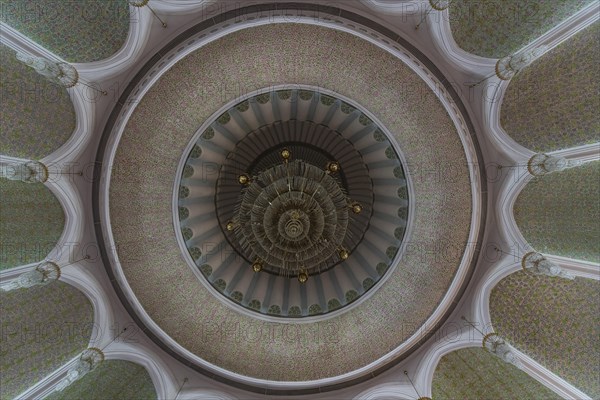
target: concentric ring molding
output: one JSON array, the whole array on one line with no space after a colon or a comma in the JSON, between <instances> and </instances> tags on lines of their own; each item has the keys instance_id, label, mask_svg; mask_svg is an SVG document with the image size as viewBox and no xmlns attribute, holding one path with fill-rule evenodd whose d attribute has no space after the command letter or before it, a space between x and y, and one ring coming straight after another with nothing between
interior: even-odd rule
<instances>
[{"instance_id":1,"label":"concentric ring molding","mask_svg":"<svg viewBox=\"0 0 600 400\"><path fill-rule=\"evenodd\" d=\"M176 176L181 177L190 154L196 147L200 147L208 141L202 138L207 129L214 126L219 117L233 108L238 104L263 93L274 93L282 90L299 91L309 91L318 96L324 95L348 104L371 121L371 130L380 132L383 136L377 143L382 147L392 147L395 156L388 162L402 169L402 179L406 180L407 198L410 199L414 192L410 177L404 174L406 162L404 156L398 147L391 134L372 113L362 108L352 100L326 89L307 85L293 84L270 86L266 91L257 90L229 102L214 113L200 127L194 134L191 141L185 148L177 169ZM179 220L179 190L181 182L179 178L174 181L172 204L173 217L177 239L184 258L197 277L217 299L227 299L222 303L251 317L265 321L280 322L285 319L291 322L299 322L298 318L291 317L273 316L263 313L258 315L256 310L248 311L248 307L242 305L232 299L221 291L214 287L214 283L201 272L198 263L191 254L189 246L181 233L182 224ZM389 265L383 276L373 277L374 285L363 293L358 293L358 298L347 303L341 300L343 305L336 310L302 317L303 322L314 322L323 321L347 311L357 306L370 297L384 282L390 275L399 261L406 248L405 241L410 235L414 208L409 200L406 206L402 205L402 201L398 197L397 204L392 201L386 205L406 209L408 216L403 237L392 239L387 244L398 249L390 259L380 259ZM372 242L357 245L357 251L364 246L376 246L381 244ZM270 284L274 283L267 277L259 277L257 285L260 285L261 279L267 279ZM377 216L370 224L377 224L381 217ZM376 201L380 201L384 198L381 193L376 196ZM360 138L361 148L368 141ZM390 170L389 178L395 175L395 171ZM218 127L212 131L217 134ZM400 184L400 177L395 176ZM289 279L281 277L282 281ZM387 249L380 249L381 253ZM193 201L200 200L196 197ZM213 284L207 284L208 280ZM390 186L387 182L385 187Z\"/></svg>"},{"instance_id":2,"label":"concentric ring molding","mask_svg":"<svg viewBox=\"0 0 600 400\"><path fill-rule=\"evenodd\" d=\"M413 350L421 342L426 339L426 335L417 334L410 336L407 340L400 344L395 335L390 335L390 324L398 323L398 315L394 314L374 316L385 320L386 332L379 332L385 338L379 337L375 340L381 343L391 340L398 344L375 352L370 348L366 349L370 354L366 355L364 350L359 356L360 360L336 360L332 353L328 353L333 349L320 347L320 355L336 361L336 365L331 368L317 369L323 365L316 365L306 369L297 369L302 377L307 376L312 380L304 382L297 381L298 375L294 376L293 371L282 368L286 373L293 372L285 376L291 379L279 379L271 377L249 377L248 374L240 373L240 368L233 363L223 363L222 360L227 359L226 355L219 354L220 366L199 357L186 349L166 334L164 328L165 321L160 321L162 328L152 320L150 314L157 320L155 306L142 308L140 300L133 294L132 283L136 285L140 283L132 279L131 271L124 273L122 262L133 262L136 256L143 255L130 253L132 247L141 243L134 241L118 241L119 250L124 249L128 252L117 254L112 235L114 227L110 222L109 197L109 182L111 178L111 170L117 149L116 145L121 139L126 121L131 117L135 105L126 101L121 101L125 106L116 108L113 116L120 114L118 118L112 120L105 132L107 134L101 147L98 156L103 162L102 171L98 170L99 178L95 180L96 185L94 198L95 206L95 218L99 223L102 219L102 225L98 232L104 243L103 255L108 265L112 265L115 270L109 270L109 274L116 274L121 286L117 290L123 290L131 309L136 309L138 321L151 329L150 336L161 341L171 349L171 353L180 359L186 359L190 363L212 375L214 372L222 376L215 378L223 380L234 379L247 389L265 391L264 387L269 387L268 393L275 393L279 390L283 390L288 393L293 388L297 393L314 391L309 388L318 388L321 392L325 386L364 379L365 375L375 373ZM448 129L448 124L458 127L459 137L453 134L455 150L450 152L455 156L447 165L465 173L460 176L464 184L472 183L473 190L463 188L459 191L456 185L452 185L452 190L444 190L444 193L448 193L447 206L460 205L456 209L466 209L465 204L469 203L473 212L462 216L460 221L455 220L451 231L438 233L448 236L455 234L460 230L465 243L474 243L479 238L482 219L485 214L479 211L483 208L481 185L485 184L480 179L480 170L467 168L466 163L470 165L478 165L476 144L472 142L470 138L474 133L466 128L471 126L469 122L464 120L462 116L467 114L460 104L458 106L451 103L453 98L459 101L456 95L451 88L445 89L438 80L419 60L427 60L413 48L419 59L412 56L396 44L391 44L391 39L383 37L377 33L366 28L358 28L365 31L354 32L354 37L321 28L310 27L290 24L292 30L303 29L303 33L307 30L318 30L320 35L335 35L337 40L341 37L358 45L365 46L371 51L375 51L374 47L358 40L356 36L375 42L378 46L383 47L382 41L388 42L392 48L387 50L401 59L424 79L426 86L420 79L417 87L427 87L434 89L439 98L450 114L451 122L447 121L443 122ZM448 285L431 285L430 290L440 292L442 307L437 307L433 313L426 313L430 316L421 322L426 322L428 330L433 326L442 322L449 312L451 303L464 289L465 281L470 275L470 266L477 254L476 247L468 246L462 254L456 255L451 275L456 276ZM195 48L187 48L183 46L176 48L165 54L166 59L172 59L167 66L167 61L159 63L158 67L167 69L179 59L205 43L188 37L185 41ZM291 358L300 356L304 359L309 359L306 347L312 344L303 344L304 347L295 347L291 350L288 344L279 348L275 346L268 346L270 352L276 356L279 349L288 361ZM371 299L356 310L360 310L377 298L387 305L399 304L402 299L386 297L384 296L393 292L394 285L388 283L380 288ZM160 76L167 74L163 71L159 72L151 68L149 73L152 78L144 78L140 76L138 87L132 90L134 98L138 95L148 92L149 86ZM251 354L241 352L236 360L248 361L260 373L265 371L260 369L261 362L257 362L256 357L264 343L253 343L250 347ZM318 21L313 18L301 19L297 21L340 28L339 24L345 24L344 30L350 30L357 27L352 23L348 22L339 17L332 17L338 22L328 21ZM120 174L120 178L127 180L129 185L141 178L145 171L141 168L145 165L138 165L136 170L127 172L128 176L123 175L124 171L119 169L115 170ZM361 331L341 332L345 336L341 339L355 338L364 347L369 345L369 335ZM432 114L437 117L441 115L445 119L449 118L431 92L427 94L422 93L424 98L429 96L435 101L426 104L430 107L428 116L430 119L432 110L442 112ZM278 19L272 16L269 21L241 22L230 30L238 30L253 25L260 25ZM354 326L360 326L366 329L373 327L363 321L364 315L360 315L358 319L351 320ZM134 191L128 193L120 192L122 194L129 194L128 201L131 202L137 199L148 201L148 197L144 198ZM422 148L425 143L427 150L435 152L435 137L422 139L434 141L420 144ZM151 146L145 149L146 139L143 143L139 143L137 151L141 154L153 148ZM238 315L233 318L238 323L245 323L249 321L242 315ZM386 62L390 63L391 57L380 50L377 50L379 56L384 57ZM161 242L151 242L151 245L163 250ZM416 222L416 230L425 228L427 224L420 224ZM162 300L163 293L158 292L153 293L157 299ZM264 32L268 30L274 30L277 26L259 28ZM429 65L441 79L445 81L433 65ZM360 17L341 11L348 17L360 18ZM367 105L367 108L373 110L376 114L378 108ZM150 226L153 221L145 220L143 225ZM394 125L382 118L385 126ZM439 182L440 189L449 182ZM353 311L343 315L346 317L357 313ZM277 360L271 360L268 365L277 364ZM448 131L454 131L454 126L445 132L448 138ZM181 68L181 64L172 69L176 71ZM418 197L419 182L415 184ZM154 92L150 91L149 95L154 94L159 90L155 88ZM129 273L130 281L123 279ZM211 355L203 354L204 358L211 358ZM435 161L430 160L429 165L435 165ZM117 236L122 235L123 231L117 231ZM409 158L409 173L413 172L411 168ZM146 237L144 245L148 243L149 237ZM180 331L174 333L178 335L186 332ZM461 155L460 160L456 160L457 154ZM343 71L352 66L345 65ZM403 275L414 278L414 274ZM391 63L403 64L397 60ZM221 25L231 25L226 21ZM172 166L172 176L176 167ZM141 296L141 292L137 291L136 295ZM216 28L217 36L221 32ZM309 44L314 47L314 40ZM413 296L420 295L414 291ZM425 282L414 282L419 285ZM179 341L186 338L178 337ZM433 122L442 123L442 121L431 121ZM417 214L419 214L419 209L417 205ZM459 215L452 215L454 219ZM178 59L174 56L179 53ZM401 267L408 268L407 264ZM170 204L165 208L170 209ZM118 211L113 209L113 214ZM356 353L356 348L351 349ZM404 46L410 46L404 42ZM407 66L401 65L401 69ZM424 232L416 232L420 235ZM362 320L364 325L359 324ZM196 120L195 124L200 125ZM439 202L439 199L432 199ZM126 258L133 255L133 258ZM352 24L352 28L347 26ZM368 88L364 93L368 93ZM144 100L148 99L148 94ZM117 122L113 126L112 122ZM178 149L179 154L182 149ZM458 165L463 166L463 170ZM460 264L460 269L456 267ZM376 308L371 305L371 309ZM460 147L464 146L464 150Z\"/></svg>"}]
</instances>

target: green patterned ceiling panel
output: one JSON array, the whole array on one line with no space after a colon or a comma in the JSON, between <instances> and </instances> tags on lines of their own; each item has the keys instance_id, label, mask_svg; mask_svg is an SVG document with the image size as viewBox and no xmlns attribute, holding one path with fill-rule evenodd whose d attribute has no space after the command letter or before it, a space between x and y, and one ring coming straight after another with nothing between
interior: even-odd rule
<instances>
[{"instance_id":1,"label":"green patterned ceiling panel","mask_svg":"<svg viewBox=\"0 0 600 400\"><path fill-rule=\"evenodd\" d=\"M81 1L47 0L28 1L24 0L0 0L0 5L2 12L0 16L1 20L35 42L69 62L83 63L101 60L109 57L116 53L124 44L128 35L130 19L136 24L137 15L130 16L128 2L124 0L85 0Z\"/></svg>"},{"instance_id":2,"label":"green patterned ceiling panel","mask_svg":"<svg viewBox=\"0 0 600 400\"><path fill-rule=\"evenodd\" d=\"M17 181L9 181L5 179L0 179L0 197L1 201L0 214L0 270L42 261L57 244L63 231L65 220L64 212L59 202L49 189L40 183L25 183Z\"/></svg>"},{"instance_id":3,"label":"green patterned ceiling panel","mask_svg":"<svg viewBox=\"0 0 600 400\"><path fill-rule=\"evenodd\" d=\"M75 112L71 100L67 91L49 82L31 68L18 61L13 50L0 44L0 106L2 113L0 120L0 154L16 157L31 159L40 159L56 150L69 139L75 130L76 122Z\"/></svg>"},{"instance_id":4,"label":"green patterned ceiling panel","mask_svg":"<svg viewBox=\"0 0 600 400\"><path fill-rule=\"evenodd\" d=\"M452 34L458 46L466 51L483 57L498 58L514 53L581 9L595 0L549 0L543 1L533 0L453 0L449 9Z\"/></svg>"},{"instance_id":5,"label":"green patterned ceiling panel","mask_svg":"<svg viewBox=\"0 0 600 400\"><path fill-rule=\"evenodd\" d=\"M109 399L114 400L150 400L157 399L157 395L153 384L149 374L143 367L132 362L119 360L108 360L103 362L94 370L59 393L56 392L46 398L46 400L78 400L82 399L91 400L105 400Z\"/></svg>"},{"instance_id":6,"label":"green patterned ceiling panel","mask_svg":"<svg viewBox=\"0 0 600 400\"><path fill-rule=\"evenodd\" d=\"M600 398L600 358L600 347L600 281L578 278L573 281L565 279L534 275L523 271L509 275L493 289L490 300L490 310L493 324L497 332L517 348L547 368L595 399Z\"/></svg>"},{"instance_id":7,"label":"green patterned ceiling panel","mask_svg":"<svg viewBox=\"0 0 600 400\"><path fill-rule=\"evenodd\" d=\"M92 334L93 318L93 307L85 295L69 285L61 282L54 282L46 286L22 289L6 292L0 291L0 320L2 331L0 343L0 398L5 399L13 398L65 364L88 346Z\"/></svg>"},{"instance_id":8,"label":"green patterned ceiling panel","mask_svg":"<svg viewBox=\"0 0 600 400\"><path fill-rule=\"evenodd\" d=\"M514 215L520 230L529 244L538 251L545 254L556 255L596 262L600 262L600 227L598 223L600 219L600 162L591 162L578 167L535 178L531 180L519 195L514 206Z\"/></svg>"},{"instance_id":9,"label":"green patterned ceiling panel","mask_svg":"<svg viewBox=\"0 0 600 400\"><path fill-rule=\"evenodd\" d=\"M600 141L600 98L597 94L600 90L600 23L596 22L542 57L513 78L505 94L501 111L501 124L509 136L526 148L539 152L559 150Z\"/></svg>"},{"instance_id":10,"label":"green patterned ceiling panel","mask_svg":"<svg viewBox=\"0 0 600 400\"><path fill-rule=\"evenodd\" d=\"M524 372L513 366L506 363L482 348L467 348L452 352L442 357L437 367L433 378L432 389L433 399L440 400L512 400L516 399L539 400L547 400L560 399L560 397L535 380Z\"/></svg>"}]
</instances>

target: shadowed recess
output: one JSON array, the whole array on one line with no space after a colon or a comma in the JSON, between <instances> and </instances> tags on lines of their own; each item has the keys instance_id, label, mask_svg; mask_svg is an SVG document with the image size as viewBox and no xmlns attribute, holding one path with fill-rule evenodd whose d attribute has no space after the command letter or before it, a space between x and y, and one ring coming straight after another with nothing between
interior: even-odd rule
<instances>
[{"instance_id":1,"label":"shadowed recess","mask_svg":"<svg viewBox=\"0 0 600 400\"><path fill-rule=\"evenodd\" d=\"M512 345L593 398L600 398L600 361L598 357L600 350L600 326L597 319L600 314L600 281L578 278L573 281L565 279L535 275L525 272L519 272L510 275L502 280L493 290L490 299L490 311L493 325L498 333L509 341Z\"/></svg>"},{"instance_id":2,"label":"shadowed recess","mask_svg":"<svg viewBox=\"0 0 600 400\"><path fill-rule=\"evenodd\" d=\"M600 23L596 23L571 38L536 61L513 78L505 94L501 111L501 124L507 134L524 147L539 152L545 152L574 147L600 141L600 102L598 94L600 90Z\"/></svg>"},{"instance_id":3,"label":"shadowed recess","mask_svg":"<svg viewBox=\"0 0 600 400\"><path fill-rule=\"evenodd\" d=\"M158 398L150 376L144 367L132 362L120 360L108 360L101 363L97 368L73 383L61 392L56 392L47 397L48 400L77 400L81 399L94 400L104 400L108 399L117 400L128 400L132 399L141 400L153 400Z\"/></svg>"},{"instance_id":4,"label":"shadowed recess","mask_svg":"<svg viewBox=\"0 0 600 400\"><path fill-rule=\"evenodd\" d=\"M536 178L529 182L519 195L514 206L514 213L517 224L527 242L538 251L542 253L596 262L600 262L600 228L598 224L600 217L600 183L598 179L600 175L600 162L591 162L578 167Z\"/></svg>"},{"instance_id":5,"label":"shadowed recess","mask_svg":"<svg viewBox=\"0 0 600 400\"><path fill-rule=\"evenodd\" d=\"M93 320L93 308L86 296L71 286L62 282L54 282L48 285L16 290L9 292L0 291L0 321L3 333L0 342L0 373L1 377L0 398L4 399L13 398L65 364L88 346L92 334Z\"/></svg>"},{"instance_id":6,"label":"shadowed recess","mask_svg":"<svg viewBox=\"0 0 600 400\"><path fill-rule=\"evenodd\" d=\"M455 400L459 399L468 400L512 400L516 399L539 400L549 400L562 398L519 369L510 364L506 363L482 348L467 348L454 351L442 357L435 371L432 384L432 398L439 400Z\"/></svg>"},{"instance_id":7,"label":"shadowed recess","mask_svg":"<svg viewBox=\"0 0 600 400\"><path fill-rule=\"evenodd\" d=\"M67 61L81 63L101 60L109 57L116 53L124 44L128 35L130 20L134 23L139 23L137 11L130 16L129 7L127 0L75 1L53 0L37 0L33 2L18 0L0 0L1 16L2 21L40 45Z\"/></svg>"},{"instance_id":8,"label":"shadowed recess","mask_svg":"<svg viewBox=\"0 0 600 400\"><path fill-rule=\"evenodd\" d=\"M50 190L40 183L25 183L17 181L9 181L5 179L0 179L0 197L2 204L0 211L0 241L2 245L2 254L0 258L0 270L42 261L57 244L63 231L65 220L63 209L57 199Z\"/></svg>"},{"instance_id":9,"label":"shadowed recess","mask_svg":"<svg viewBox=\"0 0 600 400\"><path fill-rule=\"evenodd\" d=\"M14 51L4 45L0 45L0 85L1 89L0 106L2 113L0 120L0 154L15 157L30 159L40 159L56 150L69 139L75 130L76 122L75 112L67 90L51 83L31 68L17 60Z\"/></svg>"},{"instance_id":10,"label":"shadowed recess","mask_svg":"<svg viewBox=\"0 0 600 400\"><path fill-rule=\"evenodd\" d=\"M581 9L595 0L552 0L548 1L528 0L453 0L449 9L451 29L454 39L459 47L466 51L483 57L500 58L514 53Z\"/></svg>"}]
</instances>

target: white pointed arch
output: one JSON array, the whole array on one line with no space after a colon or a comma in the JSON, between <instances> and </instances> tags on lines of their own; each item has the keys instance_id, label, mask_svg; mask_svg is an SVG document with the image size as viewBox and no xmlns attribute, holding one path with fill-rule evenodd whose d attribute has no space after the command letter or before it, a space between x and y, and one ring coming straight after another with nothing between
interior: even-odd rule
<instances>
[{"instance_id":1,"label":"white pointed arch","mask_svg":"<svg viewBox=\"0 0 600 400\"><path fill-rule=\"evenodd\" d=\"M387 383L385 384L379 385L364 391L354 398L354 400L414 400L417 396L414 390L410 385L395 383Z\"/></svg>"}]
</instances>

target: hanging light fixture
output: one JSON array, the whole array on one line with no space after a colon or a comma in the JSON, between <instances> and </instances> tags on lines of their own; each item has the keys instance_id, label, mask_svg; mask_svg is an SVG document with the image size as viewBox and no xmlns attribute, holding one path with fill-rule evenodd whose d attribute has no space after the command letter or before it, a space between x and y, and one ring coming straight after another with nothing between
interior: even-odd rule
<instances>
[{"instance_id":1,"label":"hanging light fixture","mask_svg":"<svg viewBox=\"0 0 600 400\"><path fill-rule=\"evenodd\" d=\"M302 160L292 160L292 151L287 146L277 152L280 162L257 173L251 171L235 175L241 187L239 203L233 216L227 220L224 230L239 247L247 250L250 255L252 270L257 273L266 270L283 276L296 277L300 283L306 283L309 276L349 258L351 252L343 245L349 230L348 226L356 220L351 215L359 215L363 210L362 204L349 199L340 185L341 165L335 160L328 161L323 169Z\"/></svg>"},{"instance_id":2,"label":"hanging light fixture","mask_svg":"<svg viewBox=\"0 0 600 400\"><path fill-rule=\"evenodd\" d=\"M61 271L59 267L56 263L48 261L43 261L32 270L28 272L23 273L6 285L0 287L1 290L6 291L12 291L12 290L28 288L35 286L44 286L59 279L61 275Z\"/></svg>"},{"instance_id":3,"label":"hanging light fixture","mask_svg":"<svg viewBox=\"0 0 600 400\"><path fill-rule=\"evenodd\" d=\"M501 58L497 62L495 68L495 72L476 83L469 85L469 87L475 87L491 77L496 76L501 80L507 81L513 78L518 73L547 51L547 46L542 46L535 48Z\"/></svg>"},{"instance_id":4,"label":"hanging light fixture","mask_svg":"<svg viewBox=\"0 0 600 400\"><path fill-rule=\"evenodd\" d=\"M27 183L43 183L47 181L49 176L48 168L42 163L38 161L28 161L26 162L11 164L13 163L0 163L0 178L4 178L9 180L26 182Z\"/></svg>"},{"instance_id":5,"label":"hanging light fixture","mask_svg":"<svg viewBox=\"0 0 600 400\"><path fill-rule=\"evenodd\" d=\"M482 343L482 347L505 362L511 364L520 369L522 369L522 364L518 358L514 353L511 346L502 338L494 332L485 334L480 330L471 322L463 316L460 318L465 321L476 330L483 335Z\"/></svg>"},{"instance_id":6,"label":"hanging light fixture","mask_svg":"<svg viewBox=\"0 0 600 400\"><path fill-rule=\"evenodd\" d=\"M571 280L575 277L556 264L548 260L540 252L532 251L524 255L521 260L521 265L524 271L527 271L539 275L544 275L552 277L559 277ZM497 247L494 248L497 252L518 257L517 255L503 251Z\"/></svg>"},{"instance_id":7,"label":"hanging light fixture","mask_svg":"<svg viewBox=\"0 0 600 400\"><path fill-rule=\"evenodd\" d=\"M80 79L78 72L72 65L64 62L54 62L41 57L37 57L21 52L17 52L16 57L19 61L32 68L41 75L45 77L49 81L59 86L66 88L71 88L78 84L81 84L94 90L99 92L103 95L107 95L106 91L94 87Z\"/></svg>"},{"instance_id":8,"label":"hanging light fixture","mask_svg":"<svg viewBox=\"0 0 600 400\"><path fill-rule=\"evenodd\" d=\"M29 288L35 286L43 286L56 281L61 277L61 268L57 263L50 261L43 261L36 266L33 270L21 274L6 285L2 286L0 289L4 291L10 291L18 289ZM90 259L90 256L87 255L81 259L62 266L63 269L68 266L84 260Z\"/></svg>"},{"instance_id":9,"label":"hanging light fixture","mask_svg":"<svg viewBox=\"0 0 600 400\"><path fill-rule=\"evenodd\" d=\"M88 373L95 369L104 361L105 357L103 351L95 347L91 347L83 351L74 365L69 369L65 378L59 382L55 389L58 392L62 391L76 380L80 379Z\"/></svg>"},{"instance_id":10,"label":"hanging light fixture","mask_svg":"<svg viewBox=\"0 0 600 400\"><path fill-rule=\"evenodd\" d=\"M556 264L550 261L539 252L532 251L525 254L522 259L521 264L524 271L529 271L538 275L544 275L552 277L558 277L573 280L575 277Z\"/></svg>"},{"instance_id":11,"label":"hanging light fixture","mask_svg":"<svg viewBox=\"0 0 600 400\"><path fill-rule=\"evenodd\" d=\"M119 338L122 334L126 332L127 328L123 328L123 330L111 341L101 349L94 347L89 348L83 351L75 363L68 371L65 377L59 382L55 388L55 391L60 392L77 380L81 379L85 375L94 370L105 360L104 350Z\"/></svg>"},{"instance_id":12,"label":"hanging light fixture","mask_svg":"<svg viewBox=\"0 0 600 400\"><path fill-rule=\"evenodd\" d=\"M528 162L527 167L530 174L534 176L542 176L552 172L558 172L570 168L580 166L583 162L576 160L566 160L566 158L550 156L544 153L540 153L532 156Z\"/></svg>"}]
</instances>

